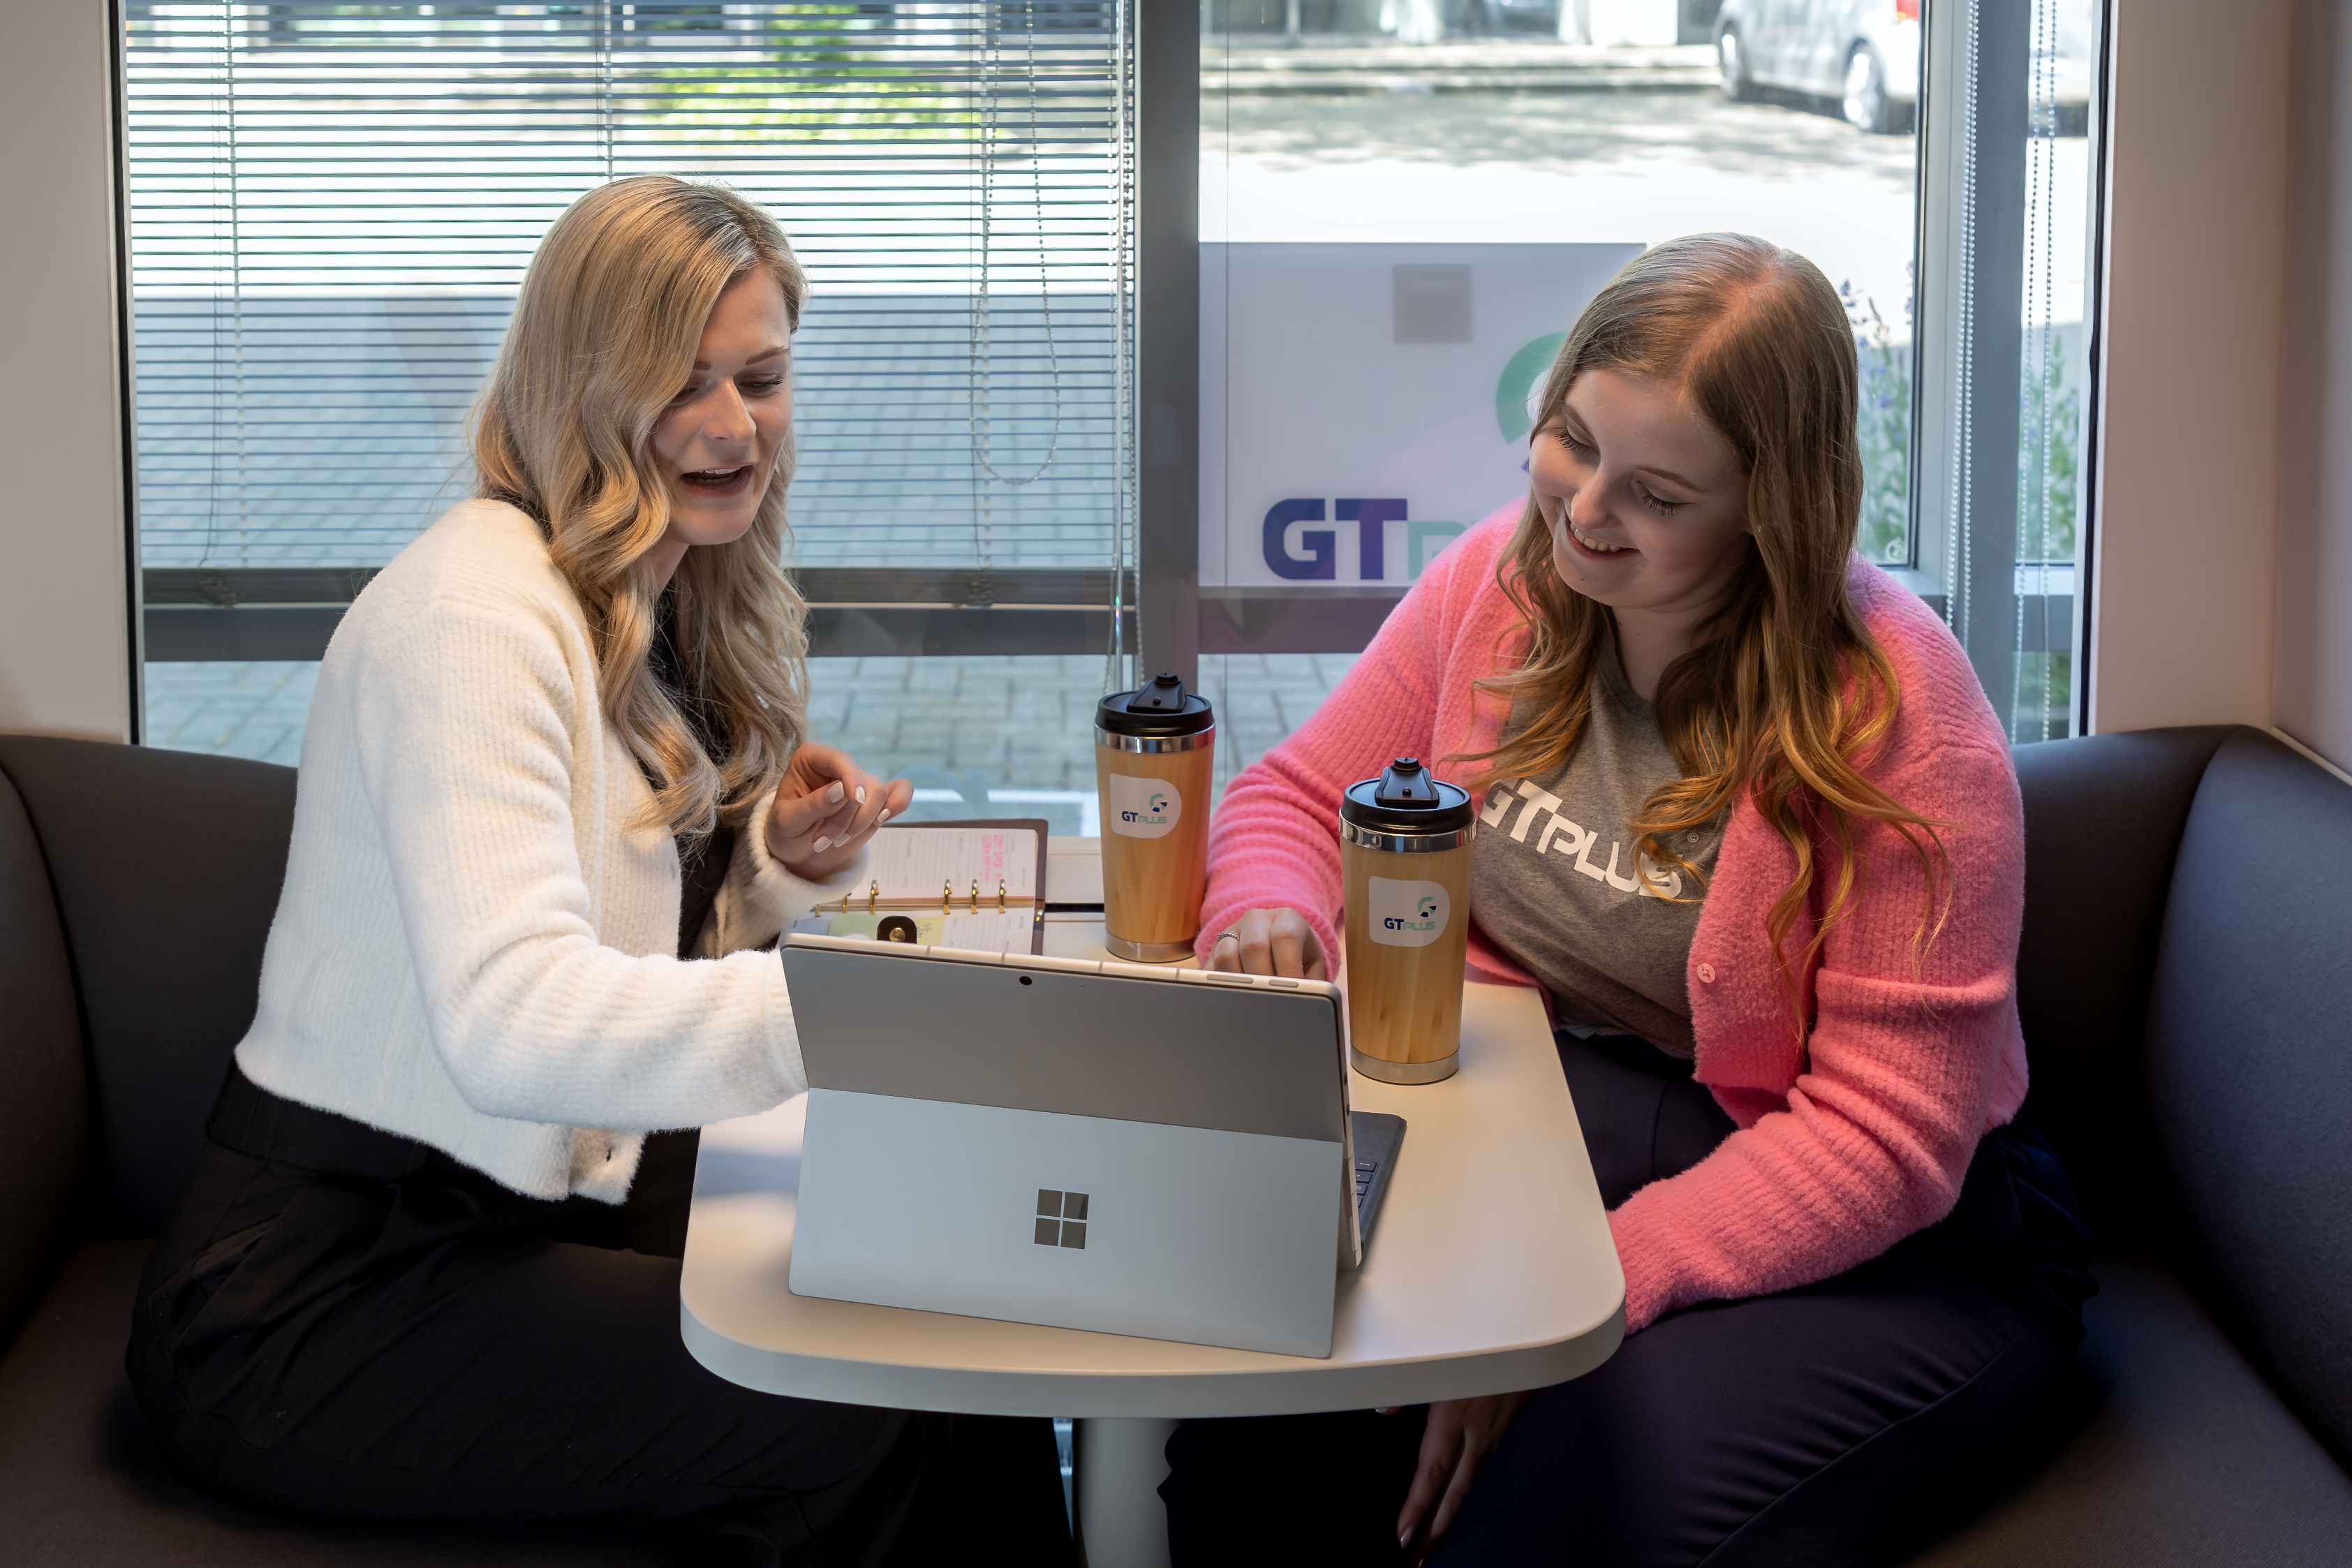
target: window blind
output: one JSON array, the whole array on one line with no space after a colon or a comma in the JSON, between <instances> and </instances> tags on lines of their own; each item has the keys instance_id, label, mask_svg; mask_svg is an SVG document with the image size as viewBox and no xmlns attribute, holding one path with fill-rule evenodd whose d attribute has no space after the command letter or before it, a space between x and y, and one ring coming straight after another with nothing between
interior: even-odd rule
<instances>
[{"instance_id":1,"label":"window blind","mask_svg":"<svg viewBox=\"0 0 2352 1568\"><path fill-rule=\"evenodd\" d=\"M796 349L793 560L814 602L1067 607L1129 596L1134 549L1134 107L1131 0L911 0L875 3L239 4L131 0L124 15L142 563L151 606L331 603L468 490L463 426L538 237L572 199L607 179L650 172L723 178L777 216L813 279ZM999 616L990 647L1068 646ZM258 658L247 631L208 657Z\"/></svg>"}]
</instances>

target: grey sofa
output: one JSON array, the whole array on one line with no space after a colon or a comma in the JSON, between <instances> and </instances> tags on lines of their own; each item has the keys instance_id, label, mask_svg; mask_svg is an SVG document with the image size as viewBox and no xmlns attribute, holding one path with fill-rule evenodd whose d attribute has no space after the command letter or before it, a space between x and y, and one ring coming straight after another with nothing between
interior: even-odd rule
<instances>
[{"instance_id":1,"label":"grey sofa","mask_svg":"<svg viewBox=\"0 0 2352 1568\"><path fill-rule=\"evenodd\" d=\"M2086 1342L2067 1388L2031 1442L1997 1459L2011 1479L2001 1497L1924 1551L1923 1565L2336 1564L2352 1555L2352 789L2257 731L2216 728L2143 732L2022 748L2030 894L2019 985L2035 1078L2031 1106L2074 1174L2101 1244ZM362 1530L259 1517L212 1500L179 1481L155 1452L122 1384L121 1353L140 1258L194 1151L229 1051L251 1016L263 941L281 879L294 792L289 770L192 755L37 738L0 737L0 1560L26 1563L649 1563L684 1561L685 1545L655 1531Z\"/></svg>"},{"instance_id":2,"label":"grey sofa","mask_svg":"<svg viewBox=\"0 0 2352 1568\"><path fill-rule=\"evenodd\" d=\"M2010 1493L1919 1560L1937 1568L2352 1563L2352 788L2258 730L2221 727L2145 731L2022 747L2015 753L2025 800L2028 897L2018 985L2033 1078L2029 1105L2072 1173L2100 1247L2083 1346L2069 1386L2036 1441L2015 1456Z\"/></svg>"},{"instance_id":3,"label":"grey sofa","mask_svg":"<svg viewBox=\"0 0 2352 1568\"><path fill-rule=\"evenodd\" d=\"M694 1562L688 1542L652 1529L378 1530L316 1525L257 1515L212 1499L180 1480L152 1445L121 1373L130 1308L145 1250L195 1152L232 1049L253 1015L263 944L283 878L296 776L286 768L156 750L0 735L0 1563L247 1568L326 1564L433 1568L635 1568Z\"/></svg>"}]
</instances>

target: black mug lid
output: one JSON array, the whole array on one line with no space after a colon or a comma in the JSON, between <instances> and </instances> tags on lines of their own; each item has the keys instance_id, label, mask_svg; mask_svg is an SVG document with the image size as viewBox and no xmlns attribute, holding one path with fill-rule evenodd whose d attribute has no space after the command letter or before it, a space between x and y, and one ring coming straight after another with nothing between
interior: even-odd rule
<instances>
[{"instance_id":1,"label":"black mug lid","mask_svg":"<svg viewBox=\"0 0 2352 1568\"><path fill-rule=\"evenodd\" d=\"M1399 757L1380 776L1360 781L1347 787L1339 811L1343 820L1360 828L1381 833L1415 835L1457 832L1467 828L1475 816L1467 791L1435 778L1416 757Z\"/></svg>"},{"instance_id":2,"label":"black mug lid","mask_svg":"<svg viewBox=\"0 0 2352 1568\"><path fill-rule=\"evenodd\" d=\"M1161 738L1199 733L1213 727L1213 707L1206 700L1187 691L1180 677L1165 672L1137 690L1112 694L1099 700L1096 719L1097 725L1110 734L1149 738Z\"/></svg>"}]
</instances>

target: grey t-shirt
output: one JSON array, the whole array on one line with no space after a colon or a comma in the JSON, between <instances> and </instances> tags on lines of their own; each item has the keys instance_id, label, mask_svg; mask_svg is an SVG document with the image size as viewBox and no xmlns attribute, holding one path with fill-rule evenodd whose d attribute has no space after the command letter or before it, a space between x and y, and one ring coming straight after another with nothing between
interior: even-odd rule
<instances>
[{"instance_id":1,"label":"grey t-shirt","mask_svg":"<svg viewBox=\"0 0 2352 1568\"><path fill-rule=\"evenodd\" d=\"M1591 1031L1632 1034L1685 1059L1696 1052L1685 970L1700 912L1702 889L1671 868L1648 868L1659 897L1637 880L1635 838L1625 827L1656 787L1683 775L1655 723L1652 706L1633 694L1612 649L1594 677L1590 722L1566 765L1538 777L1501 781L1488 791L1473 854L1471 898L1476 922L1496 946L1549 990L1559 1023ZM1710 870L1721 840L1718 827L1686 834L1671 847L1702 870ZM1507 738L1525 726L1526 716L1516 706L1504 731Z\"/></svg>"}]
</instances>

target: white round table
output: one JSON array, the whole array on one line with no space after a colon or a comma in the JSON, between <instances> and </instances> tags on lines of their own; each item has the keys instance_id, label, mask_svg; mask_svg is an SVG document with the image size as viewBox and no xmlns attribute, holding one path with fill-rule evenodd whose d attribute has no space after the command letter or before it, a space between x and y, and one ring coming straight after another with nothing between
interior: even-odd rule
<instances>
[{"instance_id":1,"label":"white round table","mask_svg":"<svg viewBox=\"0 0 2352 1568\"><path fill-rule=\"evenodd\" d=\"M688 1351L709 1370L740 1384L776 1394L879 1406L990 1414L1078 1417L1079 1526L1089 1568L1157 1568L1167 1562L1164 1516L1157 1496L1166 1435L1181 1417L1287 1414L1413 1404L1549 1385L1586 1373L1612 1354L1622 1337L1623 1278L1538 994L1528 989L1470 984L1465 997L1461 1072L1440 1085L1401 1088L1350 1075L1353 1109L1402 1115L1408 1131L1364 1265L1339 1282L1332 1356L1318 1360L799 1297L787 1289L803 1100L706 1131L682 1277L681 1328ZM1099 919L1049 923L1047 952L1068 957L1103 956Z\"/></svg>"}]
</instances>

